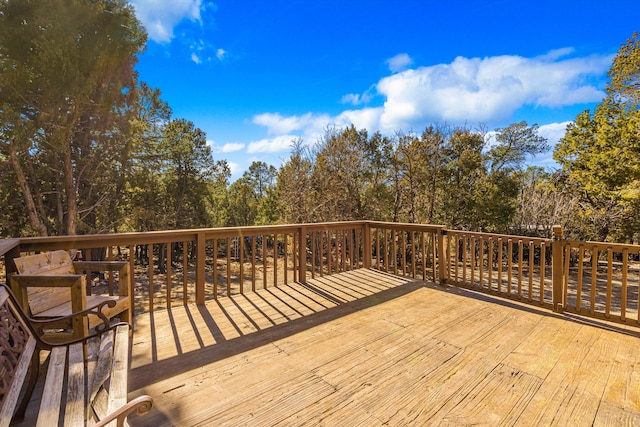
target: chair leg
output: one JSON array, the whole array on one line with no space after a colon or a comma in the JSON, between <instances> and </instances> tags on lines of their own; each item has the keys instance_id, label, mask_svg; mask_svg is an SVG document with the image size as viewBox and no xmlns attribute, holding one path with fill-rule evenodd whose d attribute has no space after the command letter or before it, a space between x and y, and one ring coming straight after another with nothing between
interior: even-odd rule
<instances>
[{"instance_id":1,"label":"chair leg","mask_svg":"<svg viewBox=\"0 0 640 427\"><path fill-rule=\"evenodd\" d=\"M24 420L25 415L27 407L32 395L36 385L39 376L40 366L40 349L36 349L33 354L30 364L30 376L23 397L17 410L11 422L19 422Z\"/></svg>"}]
</instances>

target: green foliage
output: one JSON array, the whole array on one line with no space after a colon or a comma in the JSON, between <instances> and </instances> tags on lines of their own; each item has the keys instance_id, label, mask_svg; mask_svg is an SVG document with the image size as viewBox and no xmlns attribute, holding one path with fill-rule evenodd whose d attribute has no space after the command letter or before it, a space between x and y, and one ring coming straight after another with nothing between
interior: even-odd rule
<instances>
[{"instance_id":1,"label":"green foliage","mask_svg":"<svg viewBox=\"0 0 640 427\"><path fill-rule=\"evenodd\" d=\"M0 234L4 236L87 233L370 219L375 220L444 224L452 228L501 232L548 233L552 224L565 225L572 237L606 240L637 240L640 223L640 36L636 33L622 46L611 67L606 98L593 110L579 114L553 153L563 170L551 174L538 168L523 169L528 158L548 150L546 140L538 135L538 125L519 122L489 133L464 127L428 126L423 132L386 136L353 127L327 130L323 138L310 147L301 140L292 141L292 154L279 169L262 162L254 162L240 179L229 185L230 171L228 163L214 160L203 131L186 119L175 119L158 91L139 81L133 67L147 37L126 0L4 0L0 2Z\"/></svg>"},{"instance_id":2,"label":"green foliage","mask_svg":"<svg viewBox=\"0 0 640 427\"><path fill-rule=\"evenodd\" d=\"M121 164L114 155L125 149L127 121L124 113L134 101L136 78L133 68L137 54L144 48L146 37L129 4L122 0L87 1L47 0L5 0L0 5L0 149L9 159L21 190L33 230L40 234L58 233L75 234L84 222L91 228L95 209L112 195L110 184L120 171Z\"/></svg>"},{"instance_id":3,"label":"green foliage","mask_svg":"<svg viewBox=\"0 0 640 427\"><path fill-rule=\"evenodd\" d=\"M635 239L640 202L640 114L637 104L640 99L640 43L637 32L619 51L609 72L611 80L607 88L607 97L595 107L595 112L585 111L577 116L575 122L569 125L565 136L556 147L554 157L562 167L567 176L565 190L576 196L582 209L578 211L584 226L582 238L622 241Z\"/></svg>"}]
</instances>

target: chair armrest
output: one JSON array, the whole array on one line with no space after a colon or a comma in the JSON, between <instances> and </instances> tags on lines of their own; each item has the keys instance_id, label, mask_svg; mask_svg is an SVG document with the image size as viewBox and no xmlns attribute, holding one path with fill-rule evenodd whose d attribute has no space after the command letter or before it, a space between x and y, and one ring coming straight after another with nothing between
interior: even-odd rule
<instances>
[{"instance_id":1,"label":"chair armrest","mask_svg":"<svg viewBox=\"0 0 640 427\"><path fill-rule=\"evenodd\" d=\"M85 274L96 271L101 272L101 271L118 272L119 277L119 281L122 285L118 287L118 295L122 297L129 296L130 292L130 286L129 263L125 261L79 261L73 262L73 266L76 272L79 273Z\"/></svg>"},{"instance_id":2,"label":"chair armrest","mask_svg":"<svg viewBox=\"0 0 640 427\"><path fill-rule=\"evenodd\" d=\"M153 403L152 396L144 395L136 398L126 404L117 410L109 414L93 426L96 427L101 427L105 426L111 422L117 419L117 426L119 427L123 426L126 419L130 414L136 411L137 415L143 415L150 411Z\"/></svg>"},{"instance_id":3,"label":"chair armrest","mask_svg":"<svg viewBox=\"0 0 640 427\"><path fill-rule=\"evenodd\" d=\"M44 320L28 318L35 332L37 332L38 340L45 344L45 348L63 344L68 345L78 342L85 342L89 339L98 336L115 327L125 322L119 322L112 325L108 316L103 313L103 309L107 306L111 308L115 307L116 302L112 300L102 302L96 306L91 308L75 312L69 315ZM94 327L94 333L88 336L63 342L56 341L55 343L46 341L42 338L44 329L50 328L54 325L58 324L66 320L81 316L88 316L94 315L100 318L102 323Z\"/></svg>"}]
</instances>

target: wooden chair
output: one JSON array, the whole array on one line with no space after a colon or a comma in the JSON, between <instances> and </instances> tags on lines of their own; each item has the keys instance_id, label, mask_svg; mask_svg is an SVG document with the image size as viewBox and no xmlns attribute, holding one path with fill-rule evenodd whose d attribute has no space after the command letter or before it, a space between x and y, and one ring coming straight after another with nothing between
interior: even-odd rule
<instances>
[{"instance_id":1,"label":"wooden chair","mask_svg":"<svg viewBox=\"0 0 640 427\"><path fill-rule=\"evenodd\" d=\"M105 314L110 318L118 317L123 321L132 324L132 305L130 295L130 287L129 266L127 262L119 261L97 261L73 262L68 252L64 250L50 252L16 258L13 260L18 273L9 275L10 288L28 316L34 319L51 319L69 315L96 307L106 301L115 301L115 306L105 308ZM53 324L47 335L48 340L64 339L71 333L74 338L79 338L87 335L89 330L101 322L96 316L75 316ZM118 295L87 295L87 273L108 271L117 273L118 285Z\"/></svg>"},{"instance_id":2,"label":"wooden chair","mask_svg":"<svg viewBox=\"0 0 640 427\"><path fill-rule=\"evenodd\" d=\"M12 295L4 285L0 285L0 375L0 427L7 427L12 422L22 421L39 376L41 351L49 351L49 361L43 391L39 403L37 426L125 425L127 416L135 411L140 415L150 411L153 401L150 396L141 396L131 401L127 400L127 389L130 340L130 327L127 323L110 324L109 320L103 313L103 309L113 305L114 301L104 301L96 308L73 314L83 316L92 314L103 322L95 328L93 335L61 344L53 344L42 340L42 330L47 328L47 321L38 321L28 318ZM21 405L17 405L22 393Z\"/></svg>"}]
</instances>

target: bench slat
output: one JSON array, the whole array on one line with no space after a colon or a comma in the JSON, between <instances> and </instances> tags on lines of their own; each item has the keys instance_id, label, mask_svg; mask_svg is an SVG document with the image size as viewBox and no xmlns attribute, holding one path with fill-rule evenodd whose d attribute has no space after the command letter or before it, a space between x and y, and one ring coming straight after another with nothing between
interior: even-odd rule
<instances>
[{"instance_id":1,"label":"bench slat","mask_svg":"<svg viewBox=\"0 0 640 427\"><path fill-rule=\"evenodd\" d=\"M16 368L12 382L12 385L9 391L5 396L0 413L0 427L5 427L9 426L19 395L29 367L30 361L36 347L36 341L31 335L25 345L24 351ZM3 288L3 294L4 300L6 300L6 292ZM4 303L3 300L0 305Z\"/></svg>"},{"instance_id":2,"label":"bench slat","mask_svg":"<svg viewBox=\"0 0 640 427\"><path fill-rule=\"evenodd\" d=\"M64 381L66 356L67 351L67 347L56 347L51 350L49 364L37 421L37 427L50 427L58 424L62 393Z\"/></svg>"},{"instance_id":3,"label":"bench slat","mask_svg":"<svg viewBox=\"0 0 640 427\"><path fill-rule=\"evenodd\" d=\"M40 339L38 335L39 328L34 328L4 285L0 285L0 347L0 375L7 386L0 393L0 427L8 427L25 382L31 359L42 350L49 351L49 362L42 392L36 426L48 427L58 425L73 426L96 422L101 426L126 424L126 417L135 410L140 414L148 412L152 404L152 397L144 396L127 403L127 379L129 362L130 326L126 323L117 324L100 334L66 343L52 344ZM34 370L32 380L25 391L23 403L29 402L38 371ZM21 404L15 419L22 419L24 408ZM79 312L77 316L86 316L89 311ZM85 350L88 358L85 364ZM55 319L58 323L64 319Z\"/></svg>"},{"instance_id":4,"label":"bench slat","mask_svg":"<svg viewBox=\"0 0 640 427\"><path fill-rule=\"evenodd\" d=\"M116 328L115 346L111 372L109 392L108 413L112 413L127 403L127 391L129 340L129 329L128 325L121 325Z\"/></svg>"},{"instance_id":5,"label":"bench slat","mask_svg":"<svg viewBox=\"0 0 640 427\"><path fill-rule=\"evenodd\" d=\"M113 331L109 331L103 334L98 352L97 359L94 369L91 375L88 379L88 392L87 394L89 402L93 401L97 393L100 388L108 378L110 374L113 348L113 340L114 338Z\"/></svg>"},{"instance_id":6,"label":"bench slat","mask_svg":"<svg viewBox=\"0 0 640 427\"><path fill-rule=\"evenodd\" d=\"M70 426L77 426L84 425L85 421L85 382L84 353L82 343L74 344L69 347L69 363L67 389L67 404L65 412L65 425Z\"/></svg>"}]
</instances>

